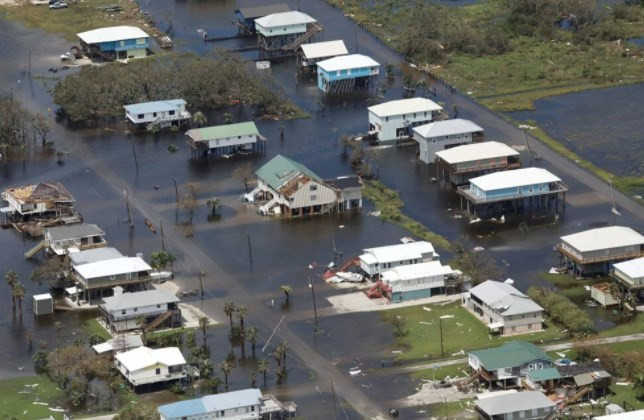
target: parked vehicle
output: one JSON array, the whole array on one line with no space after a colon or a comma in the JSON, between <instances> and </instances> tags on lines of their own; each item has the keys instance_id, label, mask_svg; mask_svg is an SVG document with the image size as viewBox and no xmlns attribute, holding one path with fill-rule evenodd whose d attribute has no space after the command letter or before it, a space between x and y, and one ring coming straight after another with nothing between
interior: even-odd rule
<instances>
[{"instance_id":1,"label":"parked vehicle","mask_svg":"<svg viewBox=\"0 0 644 420\"><path fill-rule=\"evenodd\" d=\"M66 2L62 1L57 1L54 3L50 3L49 5L49 9L58 9L67 8L68 6L68 4Z\"/></svg>"}]
</instances>

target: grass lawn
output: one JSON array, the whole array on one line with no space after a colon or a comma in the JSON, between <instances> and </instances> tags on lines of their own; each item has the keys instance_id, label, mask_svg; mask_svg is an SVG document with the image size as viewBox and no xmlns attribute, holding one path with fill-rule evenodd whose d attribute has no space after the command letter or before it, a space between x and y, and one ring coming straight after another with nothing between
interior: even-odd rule
<instances>
[{"instance_id":1,"label":"grass lawn","mask_svg":"<svg viewBox=\"0 0 644 420\"><path fill-rule=\"evenodd\" d=\"M617 336L633 334L638 333L644 333L644 313L638 313L629 321L618 325L614 327L607 330L603 331L598 334L599 337L613 337Z\"/></svg>"},{"instance_id":2,"label":"grass lawn","mask_svg":"<svg viewBox=\"0 0 644 420\"><path fill-rule=\"evenodd\" d=\"M57 407L56 400L63 397L63 392L58 390L56 384L47 377L43 375L4 380L0 381L0 419L32 419L47 418L51 415L57 420L62 419L62 413L53 412L49 410L47 405L34 404L34 402L42 402L50 404L54 407ZM35 387L27 386L37 384Z\"/></svg>"},{"instance_id":3,"label":"grass lawn","mask_svg":"<svg viewBox=\"0 0 644 420\"><path fill-rule=\"evenodd\" d=\"M439 317L445 315L453 315L453 318L443 320L443 339L445 356L464 357L456 352L493 347L515 340L523 340L540 344L554 341L568 337L551 324L546 324L546 330L541 332L510 337L491 336L488 332L487 327L464 308L460 306L460 301L445 305L440 304L421 306L413 306L384 312L380 315L385 319L392 314L406 318L407 335L396 339L395 348L403 352L398 358L408 361L425 361L441 357L441 351L439 325ZM432 309L428 311L423 308Z\"/></svg>"},{"instance_id":4,"label":"grass lawn","mask_svg":"<svg viewBox=\"0 0 644 420\"><path fill-rule=\"evenodd\" d=\"M92 335L92 334L97 336L106 341L112 338L112 335L99 323L97 318L93 318L85 322L84 326L88 334Z\"/></svg>"},{"instance_id":5,"label":"grass lawn","mask_svg":"<svg viewBox=\"0 0 644 420\"><path fill-rule=\"evenodd\" d=\"M29 27L60 34L70 41L77 40L76 33L107 26L130 25L139 26L152 36L152 27L145 27L139 17L136 2L121 0L86 0L82 2L68 2L69 8L52 10L45 5L33 5L28 2L20 6L6 6L0 7L0 11L9 19L18 21ZM121 6L123 11L119 13L105 13L102 8L115 5Z\"/></svg>"},{"instance_id":6,"label":"grass lawn","mask_svg":"<svg viewBox=\"0 0 644 420\"><path fill-rule=\"evenodd\" d=\"M420 380L442 380L449 376L450 378L461 377L467 376L468 370L469 368L467 364L463 363L455 364L441 367L434 369L428 369L414 372L410 375L414 378Z\"/></svg>"},{"instance_id":7,"label":"grass lawn","mask_svg":"<svg viewBox=\"0 0 644 420\"><path fill-rule=\"evenodd\" d=\"M634 340L632 341L603 344L602 347L607 347L611 350L616 353L623 353L635 351L641 351L644 347L644 340ZM565 354L565 358L574 360L577 355L574 349L567 349L569 350L553 351L546 352L551 358L556 359L562 358L558 353Z\"/></svg>"}]
</instances>

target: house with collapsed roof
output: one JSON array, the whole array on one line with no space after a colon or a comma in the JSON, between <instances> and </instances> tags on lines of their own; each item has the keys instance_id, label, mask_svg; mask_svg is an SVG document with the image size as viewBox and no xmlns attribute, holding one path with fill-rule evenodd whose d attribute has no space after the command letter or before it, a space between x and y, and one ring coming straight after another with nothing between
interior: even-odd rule
<instances>
[{"instance_id":1,"label":"house with collapsed roof","mask_svg":"<svg viewBox=\"0 0 644 420\"><path fill-rule=\"evenodd\" d=\"M544 392L554 401L565 404L569 404L598 399L606 396L612 379L611 375L607 372L599 361L593 361L586 363L570 363L563 365L558 365L545 369L529 371L523 384L526 389Z\"/></svg>"},{"instance_id":2,"label":"house with collapsed roof","mask_svg":"<svg viewBox=\"0 0 644 420\"><path fill-rule=\"evenodd\" d=\"M2 207L1 211L3 218L3 222L41 222L45 225L50 226L58 224L69 224L81 222L81 216L74 210L75 199L67 189L59 182L40 182L35 184L9 188L2 192L2 199L7 203L7 207Z\"/></svg>"},{"instance_id":3,"label":"house with collapsed roof","mask_svg":"<svg viewBox=\"0 0 644 420\"><path fill-rule=\"evenodd\" d=\"M261 202L258 211L262 214L284 215L290 217L341 212L362 208L362 184L360 178L356 176L345 176L328 180L324 180L304 165L281 155L278 155L256 171L257 185L255 189L243 197L250 202Z\"/></svg>"},{"instance_id":4,"label":"house with collapsed roof","mask_svg":"<svg viewBox=\"0 0 644 420\"><path fill-rule=\"evenodd\" d=\"M544 309L527 296L508 283L487 280L471 289L463 294L463 306L479 319L487 325L490 331L503 335L513 335L537 332L542 330Z\"/></svg>"}]
</instances>

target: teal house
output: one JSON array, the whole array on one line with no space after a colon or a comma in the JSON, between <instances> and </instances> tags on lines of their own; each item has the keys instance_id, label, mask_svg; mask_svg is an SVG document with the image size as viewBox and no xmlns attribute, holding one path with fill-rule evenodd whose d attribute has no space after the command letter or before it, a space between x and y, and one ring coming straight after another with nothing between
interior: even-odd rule
<instances>
[{"instance_id":1,"label":"teal house","mask_svg":"<svg viewBox=\"0 0 644 420\"><path fill-rule=\"evenodd\" d=\"M318 72L318 88L326 94L335 94L348 93L363 88L369 88L373 79L378 77L379 73L380 64L371 58L367 56L359 54L352 54L336 57L321 61L317 63Z\"/></svg>"},{"instance_id":2,"label":"teal house","mask_svg":"<svg viewBox=\"0 0 644 420\"><path fill-rule=\"evenodd\" d=\"M147 56L147 52L149 48L149 35L138 27L128 26L116 26L96 29L77 34L84 54L91 58L100 58L106 60L141 58Z\"/></svg>"}]
</instances>

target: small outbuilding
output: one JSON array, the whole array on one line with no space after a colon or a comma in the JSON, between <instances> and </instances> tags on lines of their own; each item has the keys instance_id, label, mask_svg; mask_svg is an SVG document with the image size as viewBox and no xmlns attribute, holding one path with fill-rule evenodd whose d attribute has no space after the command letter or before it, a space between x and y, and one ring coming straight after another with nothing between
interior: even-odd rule
<instances>
[{"instance_id":1,"label":"small outbuilding","mask_svg":"<svg viewBox=\"0 0 644 420\"><path fill-rule=\"evenodd\" d=\"M413 128L412 136L419 146L419 159L426 163L433 163L436 158L436 152L448 149L457 146L473 143L482 142L484 139L484 130L472 121L463 119L453 119L449 120L438 121L418 126Z\"/></svg>"},{"instance_id":2,"label":"small outbuilding","mask_svg":"<svg viewBox=\"0 0 644 420\"><path fill-rule=\"evenodd\" d=\"M415 127L422 126L433 121L438 114L443 108L430 99L416 97L412 98L391 101L372 106L368 108L369 118L369 136L376 139L381 142L394 141L401 139L406 139L412 136L412 131Z\"/></svg>"},{"instance_id":3,"label":"small outbuilding","mask_svg":"<svg viewBox=\"0 0 644 420\"><path fill-rule=\"evenodd\" d=\"M339 94L350 93L360 89L365 89L370 87L373 79L379 75L379 70L380 64L368 56L359 54L349 54L317 62L318 84L318 88L326 94Z\"/></svg>"},{"instance_id":4,"label":"small outbuilding","mask_svg":"<svg viewBox=\"0 0 644 420\"><path fill-rule=\"evenodd\" d=\"M76 34L80 41L82 52L91 58L97 58L109 61L116 60L122 60L146 57L149 47L149 35L140 28L132 26L117 26L96 29Z\"/></svg>"},{"instance_id":5,"label":"small outbuilding","mask_svg":"<svg viewBox=\"0 0 644 420\"><path fill-rule=\"evenodd\" d=\"M592 285L590 288L591 298L597 302L603 307L618 305L620 300L615 296L615 292L611 283L603 282L598 284Z\"/></svg>"},{"instance_id":6,"label":"small outbuilding","mask_svg":"<svg viewBox=\"0 0 644 420\"><path fill-rule=\"evenodd\" d=\"M525 391L481 399L476 402L475 411L479 419L484 420L510 420L515 419L538 420L543 420L551 418L556 409L556 404L541 392L537 391Z\"/></svg>"},{"instance_id":7,"label":"small outbuilding","mask_svg":"<svg viewBox=\"0 0 644 420\"><path fill-rule=\"evenodd\" d=\"M239 27L241 32L249 34L255 34L256 30L255 21L265 16L277 13L289 12L291 9L287 4L281 3L276 4L267 4L259 6L249 7L242 7L235 11L236 16L238 21L237 24Z\"/></svg>"},{"instance_id":8,"label":"small outbuilding","mask_svg":"<svg viewBox=\"0 0 644 420\"><path fill-rule=\"evenodd\" d=\"M266 149L266 138L260 134L254 122L247 122L191 129L186 132L187 142L190 147L193 156L205 157L209 155L220 157L233 155L235 154L264 153Z\"/></svg>"},{"instance_id":9,"label":"small outbuilding","mask_svg":"<svg viewBox=\"0 0 644 420\"><path fill-rule=\"evenodd\" d=\"M54 310L53 298L51 294L48 293L35 295L34 294L32 303L33 309L34 314L38 316L52 314Z\"/></svg>"},{"instance_id":10,"label":"small outbuilding","mask_svg":"<svg viewBox=\"0 0 644 420\"><path fill-rule=\"evenodd\" d=\"M297 63L299 68L308 68L315 69L317 68L316 64L320 61L349 54L343 40L335 40L333 41L329 41L305 44L301 45L299 50Z\"/></svg>"}]
</instances>

